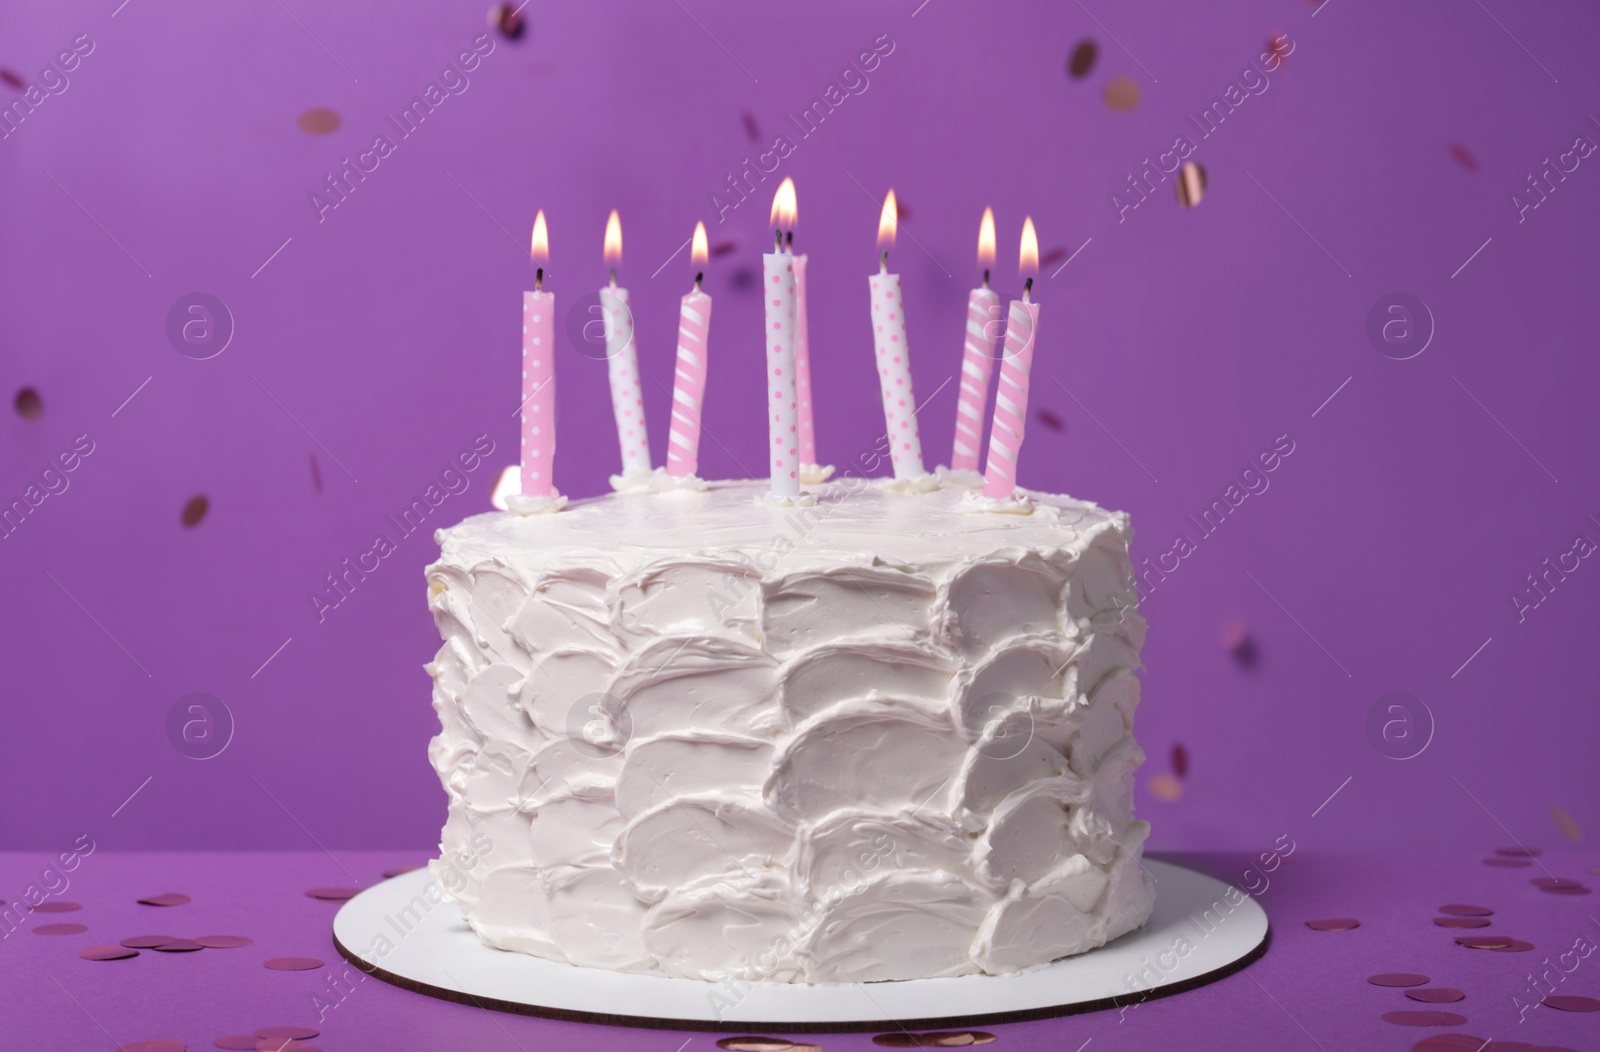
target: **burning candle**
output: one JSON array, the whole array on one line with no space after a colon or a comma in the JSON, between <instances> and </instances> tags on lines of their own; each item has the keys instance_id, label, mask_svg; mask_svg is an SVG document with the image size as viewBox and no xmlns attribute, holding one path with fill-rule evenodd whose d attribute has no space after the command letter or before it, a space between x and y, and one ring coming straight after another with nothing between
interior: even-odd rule
<instances>
[{"instance_id":1,"label":"burning candle","mask_svg":"<svg viewBox=\"0 0 1600 1052\"><path fill-rule=\"evenodd\" d=\"M627 289L617 286L617 271L622 255L622 237L618 213L614 209L608 218L604 238L604 258L610 269L610 283L599 292L611 395L622 461L622 475L613 479L613 487L618 488L645 483L651 467L634 336L634 326Z\"/></svg>"},{"instance_id":2,"label":"burning candle","mask_svg":"<svg viewBox=\"0 0 1600 1052\"><path fill-rule=\"evenodd\" d=\"M995 255L995 233L992 209L986 208L979 226L978 262L982 270L982 284L969 292L964 347L951 467L954 471L979 472L985 412L999 334L999 295L989 288L989 278Z\"/></svg>"},{"instance_id":3,"label":"burning candle","mask_svg":"<svg viewBox=\"0 0 1600 1052\"><path fill-rule=\"evenodd\" d=\"M1017 462L1024 435L1031 365L1034 353L1039 307L1030 300L1033 277L1026 278L1022 299L1010 302L987 460L983 496L991 500L1011 501L1016 490ZM1024 274L1036 273L1038 265L1037 237L1030 217L1024 222L1019 259L1019 271Z\"/></svg>"},{"instance_id":4,"label":"burning candle","mask_svg":"<svg viewBox=\"0 0 1600 1052\"><path fill-rule=\"evenodd\" d=\"M806 268L808 256L794 252L794 228L797 222L797 198L793 180L786 177L774 195L770 223L785 233L785 249L790 255L795 274L796 296L796 346L797 428L799 469L802 482L821 483L833 472L817 463L809 356L809 349Z\"/></svg>"},{"instance_id":5,"label":"burning candle","mask_svg":"<svg viewBox=\"0 0 1600 1052\"><path fill-rule=\"evenodd\" d=\"M774 251L763 255L764 331L769 396L765 399L769 428L769 450L771 470L771 498L778 502L792 503L799 497L798 424L798 400L795 365L796 355L796 283L792 257L782 251L782 233L776 231Z\"/></svg>"},{"instance_id":6,"label":"burning candle","mask_svg":"<svg viewBox=\"0 0 1600 1052\"><path fill-rule=\"evenodd\" d=\"M708 259L707 234L703 223L697 223L692 239L691 260L697 271L692 290L681 299L676 370L667 460L667 474L681 478L694 477L697 472L703 398L708 365L707 343L713 299L701 290L703 271Z\"/></svg>"},{"instance_id":7,"label":"burning candle","mask_svg":"<svg viewBox=\"0 0 1600 1052\"><path fill-rule=\"evenodd\" d=\"M898 275L887 270L888 251L894 243L897 226L897 208L894 193L890 190L883 204L878 233L878 246L882 251L879 272L869 278L874 343L891 457L896 480L916 480L925 476L915 412L917 408L913 393L905 322Z\"/></svg>"},{"instance_id":8,"label":"burning candle","mask_svg":"<svg viewBox=\"0 0 1600 1052\"><path fill-rule=\"evenodd\" d=\"M519 489L498 495L498 505L524 514L559 510L566 501L554 488L552 470L555 445L554 295L543 290L544 264L548 259L548 234L543 210L537 213L531 236L530 257L535 266L535 290L523 292L522 343L522 399L519 409L521 431ZM508 478L503 488L511 489Z\"/></svg>"}]
</instances>

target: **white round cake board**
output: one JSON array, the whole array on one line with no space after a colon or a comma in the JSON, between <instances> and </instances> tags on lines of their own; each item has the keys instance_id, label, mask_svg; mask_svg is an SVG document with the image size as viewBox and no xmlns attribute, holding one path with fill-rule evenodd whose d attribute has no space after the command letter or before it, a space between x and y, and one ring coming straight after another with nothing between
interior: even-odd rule
<instances>
[{"instance_id":1,"label":"white round cake board","mask_svg":"<svg viewBox=\"0 0 1600 1052\"><path fill-rule=\"evenodd\" d=\"M388 983L449 1000L517 1013L620 1025L712 1030L812 1032L970 1026L1123 1006L1201 985L1239 969L1264 952L1269 931L1266 914L1252 897L1214 878L1158 859L1143 862L1158 883L1155 907L1148 924L1099 949L1015 975L961 977L858 984L756 984L745 987L576 967L484 945L449 901L423 911L413 905L432 878L426 870L412 871L367 889L343 905L333 921L336 947L352 963ZM388 947L380 959L373 947Z\"/></svg>"}]
</instances>

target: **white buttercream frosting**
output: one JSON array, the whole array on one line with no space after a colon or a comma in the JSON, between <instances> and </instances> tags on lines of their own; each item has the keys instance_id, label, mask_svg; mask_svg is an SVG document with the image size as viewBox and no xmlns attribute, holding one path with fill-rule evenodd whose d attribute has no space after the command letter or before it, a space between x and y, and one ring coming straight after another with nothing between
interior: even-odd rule
<instances>
[{"instance_id":1,"label":"white buttercream frosting","mask_svg":"<svg viewBox=\"0 0 1600 1052\"><path fill-rule=\"evenodd\" d=\"M429 602L445 642L429 667L441 729L428 751L450 799L441 845L447 855L469 849L483 860L451 888L467 920L489 945L586 966L730 982L850 982L1018 971L1093 948L1145 922L1154 895L1139 862L1148 826L1132 817L1132 774L1144 756L1131 735L1144 623L1135 608L1126 516L1064 497L1018 491L1031 514L970 514L971 490L947 485L909 491L847 478L818 488L813 506L777 507L762 502L765 482L714 482L690 499L653 491L572 502L559 515L482 514L437 534L443 554L429 570Z\"/></svg>"}]
</instances>

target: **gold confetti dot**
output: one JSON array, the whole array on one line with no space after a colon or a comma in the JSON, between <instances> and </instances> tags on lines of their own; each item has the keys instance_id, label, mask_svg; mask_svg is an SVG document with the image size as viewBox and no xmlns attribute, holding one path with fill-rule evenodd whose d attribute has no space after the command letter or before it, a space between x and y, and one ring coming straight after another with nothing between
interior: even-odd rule
<instances>
[{"instance_id":1,"label":"gold confetti dot","mask_svg":"<svg viewBox=\"0 0 1600 1052\"><path fill-rule=\"evenodd\" d=\"M1189 161L1182 164L1175 186L1175 191L1178 202L1185 207L1192 207L1200 203L1207 186L1207 177L1206 170L1196 162Z\"/></svg>"},{"instance_id":2,"label":"gold confetti dot","mask_svg":"<svg viewBox=\"0 0 1600 1052\"><path fill-rule=\"evenodd\" d=\"M1552 819L1560 832L1569 839L1576 843L1581 842L1583 834L1580 826L1567 810L1558 805L1554 805L1549 809Z\"/></svg>"},{"instance_id":3,"label":"gold confetti dot","mask_svg":"<svg viewBox=\"0 0 1600 1052\"><path fill-rule=\"evenodd\" d=\"M1129 111L1136 107L1141 97L1141 90L1137 82L1127 77L1117 77L1110 81L1105 90L1104 97L1108 105L1115 110L1123 112Z\"/></svg>"},{"instance_id":4,"label":"gold confetti dot","mask_svg":"<svg viewBox=\"0 0 1600 1052\"><path fill-rule=\"evenodd\" d=\"M1175 802L1181 798L1184 791L1182 783L1177 779L1165 773L1152 775L1147 785L1152 796L1164 802Z\"/></svg>"}]
</instances>

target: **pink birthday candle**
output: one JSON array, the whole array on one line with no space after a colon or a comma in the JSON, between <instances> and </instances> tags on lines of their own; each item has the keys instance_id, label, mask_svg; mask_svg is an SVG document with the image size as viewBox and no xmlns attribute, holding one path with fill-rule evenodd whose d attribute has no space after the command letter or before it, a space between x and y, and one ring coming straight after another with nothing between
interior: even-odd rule
<instances>
[{"instance_id":1,"label":"pink birthday candle","mask_svg":"<svg viewBox=\"0 0 1600 1052\"><path fill-rule=\"evenodd\" d=\"M701 291L703 272L695 274L694 288L681 299L677 359L667 459L667 474L678 477L695 476L697 472L703 398L708 365L707 345L712 303L711 297ZM703 222L696 225L690 261L698 269L705 267L708 257L707 237Z\"/></svg>"},{"instance_id":2,"label":"pink birthday candle","mask_svg":"<svg viewBox=\"0 0 1600 1052\"><path fill-rule=\"evenodd\" d=\"M965 330L965 337L951 466L953 470L977 472L980 468L984 417L999 335L999 297L989 286L989 269L993 264L995 252L994 220L992 210L986 207L980 225L978 260L984 274L981 286L969 292Z\"/></svg>"},{"instance_id":3,"label":"pink birthday candle","mask_svg":"<svg viewBox=\"0 0 1600 1052\"><path fill-rule=\"evenodd\" d=\"M869 277L875 357L878 370L886 424L886 434L896 479L916 479L925 476L913 393L904 313L898 275L887 271L888 248L892 246L897 228L897 205L892 189L886 197L880 218L878 242L883 251L879 272Z\"/></svg>"},{"instance_id":4,"label":"pink birthday candle","mask_svg":"<svg viewBox=\"0 0 1600 1052\"><path fill-rule=\"evenodd\" d=\"M796 190L792 178L786 177L775 192L769 223L778 229L787 231L784 247L791 257L795 275L796 297L796 352L797 432L799 461L803 469L817 465L810 370L806 276L807 255L794 253L793 240L798 211Z\"/></svg>"},{"instance_id":5,"label":"pink birthday candle","mask_svg":"<svg viewBox=\"0 0 1600 1052\"><path fill-rule=\"evenodd\" d=\"M1039 306L1031 302L1030 295L1033 280L1030 276L1025 283L1023 297L1010 303L988 452L983 497L1005 501L1013 497L1017 483L1017 462L1024 436L1031 365L1034 353ZM1037 269L1038 251L1036 234L1030 217L1025 220L1022 237L1021 268L1024 272Z\"/></svg>"},{"instance_id":6,"label":"pink birthday candle","mask_svg":"<svg viewBox=\"0 0 1600 1052\"><path fill-rule=\"evenodd\" d=\"M651 466L634 335L635 331L628 290L617 285L617 269L623 250L618 212L612 210L606 226L603 255L610 268L610 284L599 291L610 387L622 461L621 478L626 479L651 473Z\"/></svg>"},{"instance_id":7,"label":"pink birthday candle","mask_svg":"<svg viewBox=\"0 0 1600 1052\"><path fill-rule=\"evenodd\" d=\"M552 466L556 435L554 415L555 393L553 324L555 307L553 294L542 291L543 263L548 259L548 237L544 214L539 211L533 229L530 255L537 267L534 291L524 291L523 309L520 491L525 496L554 497Z\"/></svg>"}]
</instances>

